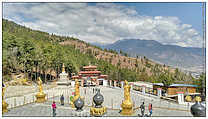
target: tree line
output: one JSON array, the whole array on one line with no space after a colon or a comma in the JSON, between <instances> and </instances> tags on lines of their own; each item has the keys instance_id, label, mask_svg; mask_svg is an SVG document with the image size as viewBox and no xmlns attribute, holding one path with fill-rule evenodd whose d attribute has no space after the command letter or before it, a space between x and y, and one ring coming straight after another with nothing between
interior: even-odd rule
<instances>
[{"instance_id":1,"label":"tree line","mask_svg":"<svg viewBox=\"0 0 208 119\"><path fill-rule=\"evenodd\" d=\"M110 63L101 59L96 59L94 55L89 51L82 53L79 49L75 49L74 46L67 45L65 46L58 44L61 42L68 40L76 40L80 42L84 42L78 39L70 37L63 37L57 36L53 34L51 35L47 33L30 29L19 25L7 20L3 20L3 57L2 61L3 65L3 80L11 80L11 75L16 74L23 73L26 78L33 80L37 80L37 74L43 78L44 82L48 80L56 79L61 71L62 64L64 63L67 71L71 76L71 73L78 73L82 68L90 63L98 66L98 70L100 70L103 74L107 74L109 79L114 80L118 80L139 81L137 80L143 81L163 83L166 85L168 85L182 81L184 83L202 85L201 83L204 78L204 76L199 80L194 79L191 75L184 74L177 69L173 72L168 71L163 69L159 64L151 65L146 57L144 57L142 62L145 64L146 68L144 66L138 70L139 64L136 62L135 66L138 68L134 69L121 68L118 63L117 65L113 65ZM118 54L116 51L104 49L104 51L113 53ZM128 54L121 51L118 53L123 55L128 57ZM147 75L147 68L150 68L151 75ZM93 47L101 49L100 47L94 46Z\"/></svg>"}]
</instances>

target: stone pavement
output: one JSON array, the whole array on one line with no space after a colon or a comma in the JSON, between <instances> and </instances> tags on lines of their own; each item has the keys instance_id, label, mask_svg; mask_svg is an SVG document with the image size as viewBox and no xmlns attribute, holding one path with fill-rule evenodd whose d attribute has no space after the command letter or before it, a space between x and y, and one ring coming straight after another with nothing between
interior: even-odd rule
<instances>
[{"instance_id":1,"label":"stone pavement","mask_svg":"<svg viewBox=\"0 0 208 119\"><path fill-rule=\"evenodd\" d=\"M69 98L72 94L73 91L74 93L74 88L68 87L57 87L55 88L44 92L49 95L48 101L42 104L32 103L14 108L10 108L9 112L4 114L3 116L52 116L52 111L51 107L52 101L56 101L57 105L57 116L78 116L78 114L76 114L75 110L70 107L69 104L64 104L66 105L62 106L59 104L60 95L64 93L65 99L65 103L70 103L69 102ZM131 96L133 103L134 101L135 114L132 116L138 116L136 115L141 114L140 109L138 108L142 103L144 100L145 104L145 113L148 113L148 104L151 103L153 104L153 115L151 116L166 116L164 117L171 116L192 116L190 112L190 107L184 105L180 105L176 103L174 103L159 99L160 98L149 96L145 96L140 93L136 91L131 91ZM117 88L102 87L98 87L101 91L101 95L102 93L104 97L104 101L103 106L105 106L108 108L105 116L122 116L118 113L122 101L124 98L123 93L123 89ZM84 112L79 116L89 116L89 108L92 104L92 99L95 94L95 92L93 95L93 88L91 87L80 87L80 95L84 97L85 103ZM19 98L19 102L23 101ZM86 94L84 93L85 91L86 89Z\"/></svg>"}]
</instances>

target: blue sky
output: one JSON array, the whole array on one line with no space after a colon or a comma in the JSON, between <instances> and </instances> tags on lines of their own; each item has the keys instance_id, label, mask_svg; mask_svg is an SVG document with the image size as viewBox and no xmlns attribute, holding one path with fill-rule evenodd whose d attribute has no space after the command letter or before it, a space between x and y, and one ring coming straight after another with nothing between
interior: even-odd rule
<instances>
[{"instance_id":1,"label":"blue sky","mask_svg":"<svg viewBox=\"0 0 208 119\"><path fill-rule=\"evenodd\" d=\"M43 3L3 3L3 17L30 28L60 35L64 35L76 37L83 41L100 43L107 44L112 43L118 40L130 38L150 40L155 40L163 44L178 45L184 47L201 47L202 43L202 3Z\"/></svg>"},{"instance_id":2,"label":"blue sky","mask_svg":"<svg viewBox=\"0 0 208 119\"><path fill-rule=\"evenodd\" d=\"M138 12L139 12L144 15L157 16L176 16L183 22L181 23L190 24L194 27L192 28L194 28L202 34L202 3L142 3L138 4L130 3L125 4L128 6L132 6L136 8ZM121 4L123 4L122 2Z\"/></svg>"}]
</instances>

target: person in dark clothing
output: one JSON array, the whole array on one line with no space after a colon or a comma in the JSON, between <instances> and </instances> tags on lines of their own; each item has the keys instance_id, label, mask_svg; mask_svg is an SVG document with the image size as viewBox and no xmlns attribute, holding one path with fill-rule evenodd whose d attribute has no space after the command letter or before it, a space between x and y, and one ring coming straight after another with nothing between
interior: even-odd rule
<instances>
[{"instance_id":1,"label":"person in dark clothing","mask_svg":"<svg viewBox=\"0 0 208 119\"><path fill-rule=\"evenodd\" d=\"M62 105L64 105L64 98L63 93L60 98L61 104Z\"/></svg>"},{"instance_id":2,"label":"person in dark clothing","mask_svg":"<svg viewBox=\"0 0 208 119\"><path fill-rule=\"evenodd\" d=\"M86 87L84 91L84 92L86 96Z\"/></svg>"},{"instance_id":3,"label":"person in dark clothing","mask_svg":"<svg viewBox=\"0 0 208 119\"><path fill-rule=\"evenodd\" d=\"M144 116L145 106L143 101L142 105L140 105L140 106L142 117Z\"/></svg>"}]
</instances>

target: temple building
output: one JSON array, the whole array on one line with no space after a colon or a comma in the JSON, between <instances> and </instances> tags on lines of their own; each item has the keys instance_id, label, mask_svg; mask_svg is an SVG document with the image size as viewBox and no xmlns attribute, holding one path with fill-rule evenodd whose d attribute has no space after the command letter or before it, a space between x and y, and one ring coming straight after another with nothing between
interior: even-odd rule
<instances>
[{"instance_id":1,"label":"temple building","mask_svg":"<svg viewBox=\"0 0 208 119\"><path fill-rule=\"evenodd\" d=\"M89 65L90 66L85 66L83 67L83 71L81 71L77 74L79 75L72 75L72 80L77 79L79 79L79 81L82 87L83 86L94 86L99 85L106 86L108 85L108 81L106 80L108 76L107 75L103 75L100 73L102 72L97 70L97 66ZM71 84L73 87L73 80Z\"/></svg>"}]
</instances>

